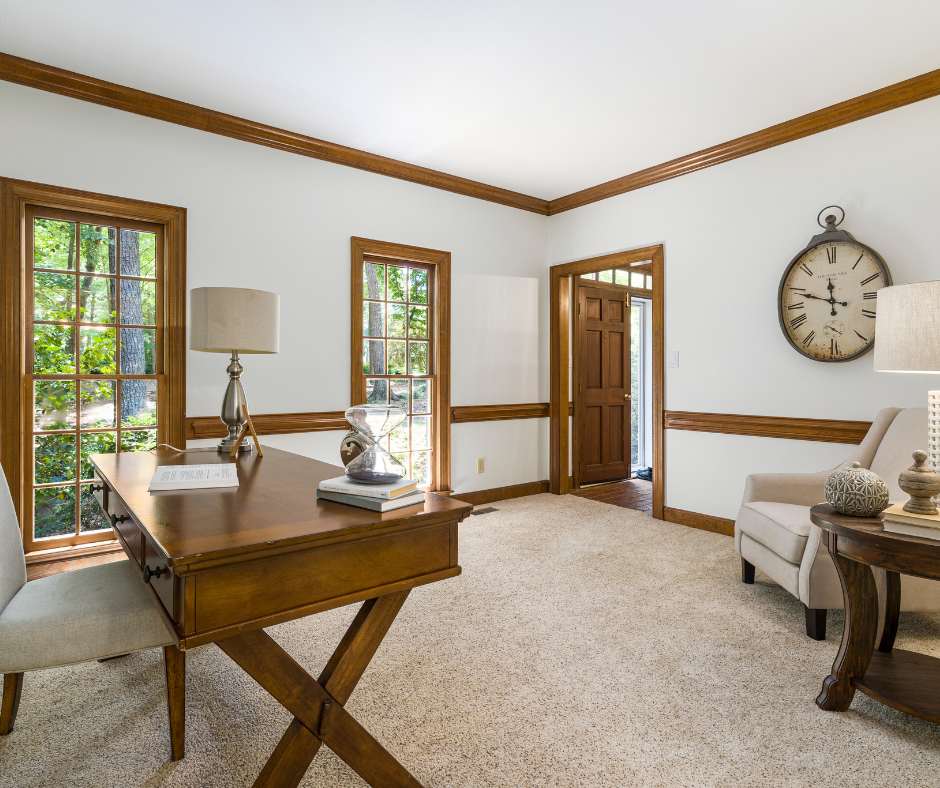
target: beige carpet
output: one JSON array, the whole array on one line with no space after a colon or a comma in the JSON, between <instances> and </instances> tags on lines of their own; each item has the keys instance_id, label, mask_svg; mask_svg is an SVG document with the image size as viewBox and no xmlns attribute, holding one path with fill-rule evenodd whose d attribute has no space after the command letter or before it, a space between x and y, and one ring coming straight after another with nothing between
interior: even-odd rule
<instances>
[{"instance_id":1,"label":"beige carpet","mask_svg":"<svg viewBox=\"0 0 940 788\"><path fill-rule=\"evenodd\" d=\"M759 574L757 586L742 585L731 539L653 520L644 514L577 498L543 495L495 504L499 511L467 519L461 527L461 577L414 591L349 704L351 712L428 787L631 786L937 786L940 781L940 728L896 712L859 694L847 714L825 713L813 703L837 649L842 617L830 616L830 638L822 644L805 638L800 604ZM15 732L0 742L0 786L250 786L290 720L287 713L213 645L188 655L187 758L169 764L162 664L157 651L108 662L28 674ZM273 636L316 675L356 610L347 608L272 629ZM898 645L940 655L940 617L903 615ZM362 781L325 748L303 780L305 786L362 786Z\"/></svg>"}]
</instances>

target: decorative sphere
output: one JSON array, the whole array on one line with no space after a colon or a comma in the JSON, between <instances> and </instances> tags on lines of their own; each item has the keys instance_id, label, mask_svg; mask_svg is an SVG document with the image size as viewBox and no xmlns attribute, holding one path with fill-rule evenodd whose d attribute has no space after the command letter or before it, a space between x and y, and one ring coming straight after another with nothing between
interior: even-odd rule
<instances>
[{"instance_id":1,"label":"decorative sphere","mask_svg":"<svg viewBox=\"0 0 940 788\"><path fill-rule=\"evenodd\" d=\"M849 468L839 468L828 477L825 486L826 499L832 507L842 514L864 517L874 517L889 506L889 491L887 485L877 474L861 467L860 463L856 462Z\"/></svg>"}]
</instances>

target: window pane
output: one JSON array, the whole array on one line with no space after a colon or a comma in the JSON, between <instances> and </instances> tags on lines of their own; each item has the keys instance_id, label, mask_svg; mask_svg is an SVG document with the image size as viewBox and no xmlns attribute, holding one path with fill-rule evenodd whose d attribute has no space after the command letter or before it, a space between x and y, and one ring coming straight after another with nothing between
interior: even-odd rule
<instances>
[{"instance_id":1,"label":"window pane","mask_svg":"<svg viewBox=\"0 0 940 788\"><path fill-rule=\"evenodd\" d=\"M91 454L111 454L116 452L117 435L114 431L104 433L86 433L81 435L81 479L94 479L93 467L88 459Z\"/></svg>"},{"instance_id":2,"label":"window pane","mask_svg":"<svg viewBox=\"0 0 940 788\"><path fill-rule=\"evenodd\" d=\"M86 374L112 374L116 373L115 360L115 328L86 328L82 327L80 331L81 342L80 353L80 372Z\"/></svg>"},{"instance_id":3,"label":"window pane","mask_svg":"<svg viewBox=\"0 0 940 788\"><path fill-rule=\"evenodd\" d=\"M410 412L419 414L424 413L430 413L430 406L431 384L431 380L413 380L412 411Z\"/></svg>"},{"instance_id":4,"label":"window pane","mask_svg":"<svg viewBox=\"0 0 940 788\"><path fill-rule=\"evenodd\" d=\"M70 274L62 274L34 272L34 319L39 320L62 321L73 321L75 314L74 310L76 277Z\"/></svg>"},{"instance_id":5,"label":"window pane","mask_svg":"<svg viewBox=\"0 0 940 788\"><path fill-rule=\"evenodd\" d=\"M407 378L402 380L391 380L391 404L401 407L407 412L409 412L409 386L410 382Z\"/></svg>"},{"instance_id":6,"label":"window pane","mask_svg":"<svg viewBox=\"0 0 940 788\"><path fill-rule=\"evenodd\" d=\"M388 265L388 293L387 300L392 301L398 301L402 302L406 301L407 289L407 275L408 269L404 267Z\"/></svg>"},{"instance_id":7,"label":"window pane","mask_svg":"<svg viewBox=\"0 0 940 788\"><path fill-rule=\"evenodd\" d=\"M156 325L156 282L152 282L129 279L122 279L120 304L121 312L121 323L135 325Z\"/></svg>"},{"instance_id":8,"label":"window pane","mask_svg":"<svg viewBox=\"0 0 940 788\"><path fill-rule=\"evenodd\" d=\"M408 374L417 375L423 375L428 374L428 342L409 342L409 370Z\"/></svg>"},{"instance_id":9,"label":"window pane","mask_svg":"<svg viewBox=\"0 0 940 788\"><path fill-rule=\"evenodd\" d=\"M614 282L619 285L629 286L630 282L629 277L629 273L625 271L619 270L614 271L615 277Z\"/></svg>"},{"instance_id":10,"label":"window pane","mask_svg":"<svg viewBox=\"0 0 940 788\"><path fill-rule=\"evenodd\" d=\"M394 458L399 461L406 470L406 474L409 470L410 466L409 452L399 452L392 454ZM388 450L386 445L386 450Z\"/></svg>"},{"instance_id":11,"label":"window pane","mask_svg":"<svg viewBox=\"0 0 940 788\"><path fill-rule=\"evenodd\" d=\"M366 386L366 400L367 404L387 404L388 385L388 381L384 379L368 379Z\"/></svg>"},{"instance_id":12,"label":"window pane","mask_svg":"<svg viewBox=\"0 0 940 788\"><path fill-rule=\"evenodd\" d=\"M366 301L363 305L363 336L368 337L379 337L384 336L384 303L370 302Z\"/></svg>"},{"instance_id":13,"label":"window pane","mask_svg":"<svg viewBox=\"0 0 940 788\"><path fill-rule=\"evenodd\" d=\"M71 535L75 533L75 486L37 489L34 492L34 535L36 539L56 536Z\"/></svg>"},{"instance_id":14,"label":"window pane","mask_svg":"<svg viewBox=\"0 0 940 788\"><path fill-rule=\"evenodd\" d=\"M43 484L75 480L76 471L75 434L38 435L34 437L34 475L36 484Z\"/></svg>"},{"instance_id":15,"label":"window pane","mask_svg":"<svg viewBox=\"0 0 940 788\"><path fill-rule=\"evenodd\" d=\"M414 303L428 304L428 284L429 276L427 271L423 269L411 269L410 276L410 301Z\"/></svg>"},{"instance_id":16,"label":"window pane","mask_svg":"<svg viewBox=\"0 0 940 788\"><path fill-rule=\"evenodd\" d=\"M156 234L131 230L121 230L121 256L120 273L125 276L139 276L156 278Z\"/></svg>"},{"instance_id":17,"label":"window pane","mask_svg":"<svg viewBox=\"0 0 940 788\"><path fill-rule=\"evenodd\" d=\"M80 530L84 531L110 530L110 523L94 496L89 485L82 485L81 489L80 506Z\"/></svg>"},{"instance_id":18,"label":"window pane","mask_svg":"<svg viewBox=\"0 0 940 788\"><path fill-rule=\"evenodd\" d=\"M365 340L363 344L363 372L367 375L372 374L377 375L381 375L385 374L385 344L384 340Z\"/></svg>"},{"instance_id":19,"label":"window pane","mask_svg":"<svg viewBox=\"0 0 940 788\"><path fill-rule=\"evenodd\" d=\"M46 268L68 270L75 270L75 227L74 223L45 219L34 219L34 266L38 268Z\"/></svg>"},{"instance_id":20,"label":"window pane","mask_svg":"<svg viewBox=\"0 0 940 788\"><path fill-rule=\"evenodd\" d=\"M613 281L612 271L608 270L606 271L599 272L598 276L598 280L609 283Z\"/></svg>"},{"instance_id":21,"label":"window pane","mask_svg":"<svg viewBox=\"0 0 940 788\"><path fill-rule=\"evenodd\" d=\"M34 373L39 374L63 374L74 373L74 329L70 326L34 325Z\"/></svg>"},{"instance_id":22,"label":"window pane","mask_svg":"<svg viewBox=\"0 0 940 788\"><path fill-rule=\"evenodd\" d=\"M157 380L121 380L121 427L133 427L156 426L157 422Z\"/></svg>"},{"instance_id":23,"label":"window pane","mask_svg":"<svg viewBox=\"0 0 940 788\"><path fill-rule=\"evenodd\" d=\"M390 433L390 444L392 452L399 451L408 451L409 447L409 419L406 419ZM407 469L407 461L404 464Z\"/></svg>"},{"instance_id":24,"label":"window pane","mask_svg":"<svg viewBox=\"0 0 940 788\"><path fill-rule=\"evenodd\" d=\"M631 286L637 288L643 288L645 284L644 278L645 278L643 274L635 273L631 273Z\"/></svg>"},{"instance_id":25,"label":"window pane","mask_svg":"<svg viewBox=\"0 0 940 788\"><path fill-rule=\"evenodd\" d=\"M412 441L411 449L425 449L430 448L431 430L431 416L419 416L412 419L412 433L411 437Z\"/></svg>"},{"instance_id":26,"label":"window pane","mask_svg":"<svg viewBox=\"0 0 940 788\"><path fill-rule=\"evenodd\" d=\"M646 275L646 289L653 289L653 279L651 275Z\"/></svg>"},{"instance_id":27,"label":"window pane","mask_svg":"<svg viewBox=\"0 0 940 788\"><path fill-rule=\"evenodd\" d=\"M81 225L81 267L83 271L114 274L116 270L116 232L115 228L99 226Z\"/></svg>"},{"instance_id":28,"label":"window pane","mask_svg":"<svg viewBox=\"0 0 940 788\"><path fill-rule=\"evenodd\" d=\"M363 287L363 297L371 299L385 299L385 266L366 262L364 264Z\"/></svg>"},{"instance_id":29,"label":"window pane","mask_svg":"<svg viewBox=\"0 0 940 788\"><path fill-rule=\"evenodd\" d=\"M71 381L34 381L34 421L35 429L45 431L71 429L75 427L76 413L75 383Z\"/></svg>"},{"instance_id":30,"label":"window pane","mask_svg":"<svg viewBox=\"0 0 940 788\"><path fill-rule=\"evenodd\" d=\"M120 437L120 452L150 451L156 448L156 430L139 430L135 431L122 431Z\"/></svg>"},{"instance_id":31,"label":"window pane","mask_svg":"<svg viewBox=\"0 0 940 788\"><path fill-rule=\"evenodd\" d=\"M419 306L409 306L409 335L411 338L428 339L428 308Z\"/></svg>"},{"instance_id":32,"label":"window pane","mask_svg":"<svg viewBox=\"0 0 940 788\"><path fill-rule=\"evenodd\" d=\"M581 278L592 280L594 280L596 275L592 273L581 274Z\"/></svg>"},{"instance_id":33,"label":"window pane","mask_svg":"<svg viewBox=\"0 0 940 788\"><path fill-rule=\"evenodd\" d=\"M388 374L406 374L406 361L405 357L406 347L406 342L402 340L388 340Z\"/></svg>"},{"instance_id":34,"label":"window pane","mask_svg":"<svg viewBox=\"0 0 940 788\"><path fill-rule=\"evenodd\" d=\"M116 279L108 277L95 277L88 276L80 278L81 322L113 324L115 320L115 295Z\"/></svg>"},{"instance_id":35,"label":"window pane","mask_svg":"<svg viewBox=\"0 0 940 788\"><path fill-rule=\"evenodd\" d=\"M406 337L406 305L388 304L388 332L387 336L392 337Z\"/></svg>"},{"instance_id":36,"label":"window pane","mask_svg":"<svg viewBox=\"0 0 940 788\"><path fill-rule=\"evenodd\" d=\"M426 451L416 452L412 454L412 478L418 481L419 485L426 486L431 483L430 474L430 452Z\"/></svg>"},{"instance_id":37,"label":"window pane","mask_svg":"<svg viewBox=\"0 0 940 788\"><path fill-rule=\"evenodd\" d=\"M152 329L121 329L121 374L155 374L156 340L156 331Z\"/></svg>"},{"instance_id":38,"label":"window pane","mask_svg":"<svg viewBox=\"0 0 940 788\"><path fill-rule=\"evenodd\" d=\"M115 380L83 380L81 384L81 429L115 427Z\"/></svg>"}]
</instances>

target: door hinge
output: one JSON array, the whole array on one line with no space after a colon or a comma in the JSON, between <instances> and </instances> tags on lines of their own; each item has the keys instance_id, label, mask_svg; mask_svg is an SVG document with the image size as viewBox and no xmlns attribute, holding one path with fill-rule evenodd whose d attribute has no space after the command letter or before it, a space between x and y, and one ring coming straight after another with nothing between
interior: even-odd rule
<instances>
[{"instance_id":1,"label":"door hinge","mask_svg":"<svg viewBox=\"0 0 940 788\"><path fill-rule=\"evenodd\" d=\"M582 314L581 313L581 305L579 302L578 307L578 315Z\"/></svg>"}]
</instances>

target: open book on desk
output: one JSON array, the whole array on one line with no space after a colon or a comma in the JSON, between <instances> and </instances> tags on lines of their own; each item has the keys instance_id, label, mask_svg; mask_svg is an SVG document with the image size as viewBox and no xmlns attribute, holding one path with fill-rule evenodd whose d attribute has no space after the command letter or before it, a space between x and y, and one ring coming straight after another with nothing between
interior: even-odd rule
<instances>
[{"instance_id":1,"label":"open book on desk","mask_svg":"<svg viewBox=\"0 0 940 788\"><path fill-rule=\"evenodd\" d=\"M149 491L159 491L201 489L223 487L238 487L237 465L233 463L219 464L158 466L151 479Z\"/></svg>"}]
</instances>

